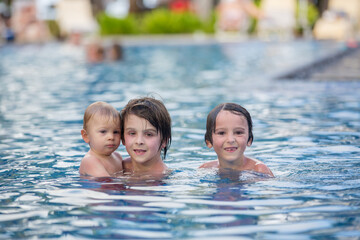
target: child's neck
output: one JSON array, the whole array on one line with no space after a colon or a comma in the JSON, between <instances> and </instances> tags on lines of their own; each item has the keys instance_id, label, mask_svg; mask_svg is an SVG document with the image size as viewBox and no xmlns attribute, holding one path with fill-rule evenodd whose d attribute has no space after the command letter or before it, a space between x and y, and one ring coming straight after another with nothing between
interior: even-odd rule
<instances>
[{"instance_id":1,"label":"child's neck","mask_svg":"<svg viewBox=\"0 0 360 240\"><path fill-rule=\"evenodd\" d=\"M219 162L219 167L222 168L227 168L237 170L243 170L243 169L246 164L246 158L244 155L243 157L234 161L224 161L218 160Z\"/></svg>"},{"instance_id":2,"label":"child's neck","mask_svg":"<svg viewBox=\"0 0 360 240\"><path fill-rule=\"evenodd\" d=\"M106 155L102 154L96 152L91 149L90 149L89 153L94 156L98 159L102 161L106 160L104 161L106 161L110 159L110 160L113 159L112 152L110 155Z\"/></svg>"},{"instance_id":3,"label":"child's neck","mask_svg":"<svg viewBox=\"0 0 360 240\"><path fill-rule=\"evenodd\" d=\"M133 172L136 173L150 173L148 174L157 173L162 173L167 170L167 166L165 164L162 160L160 156L159 157L159 158L154 159L154 160L143 163L137 163L136 161L132 160L133 166Z\"/></svg>"}]
</instances>

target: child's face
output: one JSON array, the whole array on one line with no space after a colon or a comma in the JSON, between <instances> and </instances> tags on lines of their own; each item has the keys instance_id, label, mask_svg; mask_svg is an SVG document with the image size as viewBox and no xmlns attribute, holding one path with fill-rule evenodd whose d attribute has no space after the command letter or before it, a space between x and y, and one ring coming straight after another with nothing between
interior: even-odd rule
<instances>
[{"instance_id":1,"label":"child's face","mask_svg":"<svg viewBox=\"0 0 360 240\"><path fill-rule=\"evenodd\" d=\"M91 150L96 153L100 155L110 156L120 145L120 118L115 121L113 119L106 116L100 116L94 115L90 120L87 125L86 136L83 135L85 142L89 143Z\"/></svg>"},{"instance_id":2,"label":"child's face","mask_svg":"<svg viewBox=\"0 0 360 240\"><path fill-rule=\"evenodd\" d=\"M124 133L125 145L126 149L130 156L132 160L140 164L144 165L161 160L161 148L166 147L161 142L161 138L160 134L154 126L149 123L146 119L139 117L131 113L124 121Z\"/></svg>"},{"instance_id":3,"label":"child's face","mask_svg":"<svg viewBox=\"0 0 360 240\"><path fill-rule=\"evenodd\" d=\"M212 137L213 143L207 141L207 145L209 148L213 147L218 157L219 162L227 162L232 164L236 164L236 162L240 161L239 164L242 161L246 147L252 143L248 143L249 136L247 119L244 116L235 114L229 111L220 111L216 119L216 128L214 133L212 133Z\"/></svg>"}]
</instances>

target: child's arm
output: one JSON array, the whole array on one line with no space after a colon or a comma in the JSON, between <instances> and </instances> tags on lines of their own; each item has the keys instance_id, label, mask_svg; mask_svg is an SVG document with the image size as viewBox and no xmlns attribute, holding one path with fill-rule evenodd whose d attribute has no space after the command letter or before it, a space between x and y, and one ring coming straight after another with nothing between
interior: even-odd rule
<instances>
[{"instance_id":1,"label":"child's arm","mask_svg":"<svg viewBox=\"0 0 360 240\"><path fill-rule=\"evenodd\" d=\"M101 162L96 158L92 156L85 156L82 160L80 165L79 172L82 175L96 177L110 177L110 175Z\"/></svg>"},{"instance_id":2,"label":"child's arm","mask_svg":"<svg viewBox=\"0 0 360 240\"><path fill-rule=\"evenodd\" d=\"M115 162L114 160L114 164L113 169L115 174L120 172L124 170L124 161L120 153L116 152L114 152L113 155Z\"/></svg>"}]
</instances>

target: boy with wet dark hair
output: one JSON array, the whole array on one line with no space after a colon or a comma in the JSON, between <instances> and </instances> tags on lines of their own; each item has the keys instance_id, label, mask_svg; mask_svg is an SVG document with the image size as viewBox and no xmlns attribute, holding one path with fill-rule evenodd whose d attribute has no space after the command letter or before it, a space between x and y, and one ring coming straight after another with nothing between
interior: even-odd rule
<instances>
[{"instance_id":1,"label":"boy with wet dark hair","mask_svg":"<svg viewBox=\"0 0 360 240\"><path fill-rule=\"evenodd\" d=\"M214 108L208 115L207 120L205 138L206 145L210 148L214 148L214 149L219 159L202 164L199 168L227 168L241 171L248 170L259 172L272 176L274 176L270 169L262 162L256 159L250 158L244 155L246 147L251 146L253 141L252 124L252 120L250 114L246 109L239 105L234 103L222 103Z\"/></svg>"},{"instance_id":2,"label":"boy with wet dark hair","mask_svg":"<svg viewBox=\"0 0 360 240\"><path fill-rule=\"evenodd\" d=\"M160 101L150 97L141 98L130 100L126 106L121 110L121 136L122 142L130 156L130 158L124 160L124 164L125 172L138 173L145 173L154 174L166 172L167 168L162 159L161 154L162 151L164 159L171 144L171 118L164 104Z\"/></svg>"}]
</instances>

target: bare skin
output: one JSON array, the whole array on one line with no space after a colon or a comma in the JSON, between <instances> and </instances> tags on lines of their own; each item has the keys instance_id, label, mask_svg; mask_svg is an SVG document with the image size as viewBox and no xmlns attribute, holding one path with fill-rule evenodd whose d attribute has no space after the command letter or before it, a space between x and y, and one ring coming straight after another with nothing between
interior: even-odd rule
<instances>
[{"instance_id":1,"label":"bare skin","mask_svg":"<svg viewBox=\"0 0 360 240\"><path fill-rule=\"evenodd\" d=\"M120 154L116 152L107 157L99 158L98 156L97 158L91 150L83 157L79 170L80 174L84 176L103 177L115 177L117 174L122 172L123 170L122 162L122 158Z\"/></svg>"},{"instance_id":2,"label":"bare skin","mask_svg":"<svg viewBox=\"0 0 360 240\"><path fill-rule=\"evenodd\" d=\"M262 162L261 161L244 156L244 164L241 166L221 166L218 160L211 161L203 164L199 167L202 168L229 168L240 171L245 171L247 170L254 171L270 175L272 177L274 177L274 175L268 167Z\"/></svg>"},{"instance_id":3,"label":"bare skin","mask_svg":"<svg viewBox=\"0 0 360 240\"><path fill-rule=\"evenodd\" d=\"M153 165L146 167L142 166L142 168L140 169L136 168L131 160L131 158L127 158L123 160L124 175L128 175L129 174L133 176L137 177L141 176L143 178L160 179L164 177L167 173L169 169L168 168L161 160Z\"/></svg>"}]
</instances>

